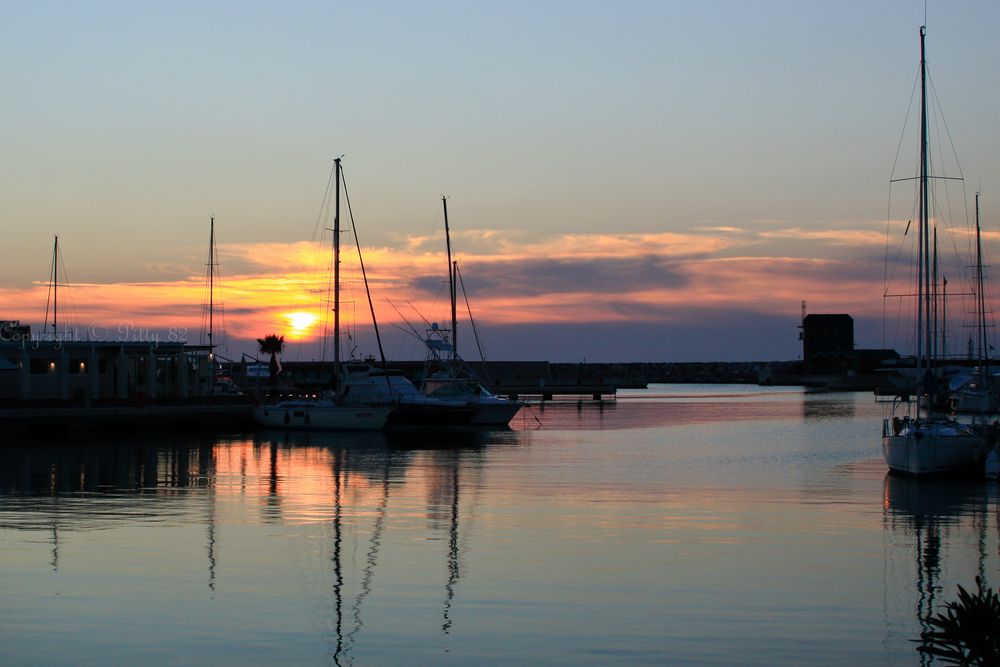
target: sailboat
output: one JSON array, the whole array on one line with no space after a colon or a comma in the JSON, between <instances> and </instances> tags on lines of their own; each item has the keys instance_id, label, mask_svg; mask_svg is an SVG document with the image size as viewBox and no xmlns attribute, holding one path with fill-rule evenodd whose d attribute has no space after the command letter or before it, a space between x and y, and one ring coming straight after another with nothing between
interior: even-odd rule
<instances>
[{"instance_id":1,"label":"sailboat","mask_svg":"<svg viewBox=\"0 0 1000 667\"><path fill-rule=\"evenodd\" d=\"M424 340L427 351L422 389L427 395L445 400L459 401L474 409L474 414L469 421L470 425L486 428L493 427L506 427L524 404L497 396L488 390L458 354L457 345L457 295L458 271L457 263L452 260L450 229L448 217L447 199L442 197L449 272L449 288L451 323L450 332L433 323L427 331Z\"/></svg>"},{"instance_id":2,"label":"sailboat","mask_svg":"<svg viewBox=\"0 0 1000 667\"><path fill-rule=\"evenodd\" d=\"M206 351L208 365L207 384L201 385L208 397L218 396L231 397L240 396L241 393L232 380L231 373L224 372L224 364L229 364L231 369L232 361L219 354L218 350L224 347L216 344L215 331L215 291L218 280L217 270L219 265L215 230L214 215L210 219L209 251L206 266L207 278L206 282L207 302L203 303L202 328L199 344ZM226 332L223 326L223 337Z\"/></svg>"},{"instance_id":3,"label":"sailboat","mask_svg":"<svg viewBox=\"0 0 1000 667\"><path fill-rule=\"evenodd\" d=\"M990 366L988 327L986 317L985 280L984 282L979 195L977 191L975 198L976 230L976 308L977 320L976 324L977 338L975 345L978 350L978 367L974 374L961 376L957 386L952 393L951 402L954 412L985 414L996 414L1000 405L1000 395L994 373Z\"/></svg>"},{"instance_id":4,"label":"sailboat","mask_svg":"<svg viewBox=\"0 0 1000 667\"><path fill-rule=\"evenodd\" d=\"M255 407L252 412L253 419L260 424L272 427L318 430L378 430L384 427L394 407L383 402L374 403L345 400L341 379L340 340L340 204L341 158L335 158L335 207L333 237L334 301L334 338L333 387L327 396L319 398L291 399Z\"/></svg>"},{"instance_id":5,"label":"sailboat","mask_svg":"<svg viewBox=\"0 0 1000 667\"><path fill-rule=\"evenodd\" d=\"M935 293L931 288L931 264L929 225L930 219L927 126L927 99L925 47L926 27L920 27L920 68L921 90L918 247L917 298L917 375L919 379L916 400L911 402L909 395L897 397L893 402L893 415L883 420L882 447L884 459L891 472L919 476L949 473L971 469L982 464L987 452L986 429L980 425L960 423L946 415L940 407L946 397L942 383L935 373L934 360L934 332Z\"/></svg>"},{"instance_id":6,"label":"sailboat","mask_svg":"<svg viewBox=\"0 0 1000 667\"><path fill-rule=\"evenodd\" d=\"M43 326L43 335L47 336L49 332L49 306L52 305L51 340L59 342L65 335L68 339L69 329L60 334L58 321L59 289L60 284L59 267L62 263L62 256L59 247L59 237L55 234L54 239L48 296L46 303L45 319ZM65 268L63 272L65 278Z\"/></svg>"}]
</instances>

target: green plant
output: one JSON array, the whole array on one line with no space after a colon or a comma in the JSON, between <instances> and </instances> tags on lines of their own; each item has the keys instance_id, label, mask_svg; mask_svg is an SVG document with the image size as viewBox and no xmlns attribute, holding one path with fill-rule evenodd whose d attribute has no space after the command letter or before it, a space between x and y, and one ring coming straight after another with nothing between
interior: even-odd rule
<instances>
[{"instance_id":1,"label":"green plant","mask_svg":"<svg viewBox=\"0 0 1000 667\"><path fill-rule=\"evenodd\" d=\"M921 653L941 659L943 664L970 666L1000 665L1000 596L988 587L984 589L982 579L977 576L975 580L978 588L977 594L971 594L958 585L958 600L947 603L945 611L929 618L928 622L931 627L921 633L921 645L916 649Z\"/></svg>"}]
</instances>

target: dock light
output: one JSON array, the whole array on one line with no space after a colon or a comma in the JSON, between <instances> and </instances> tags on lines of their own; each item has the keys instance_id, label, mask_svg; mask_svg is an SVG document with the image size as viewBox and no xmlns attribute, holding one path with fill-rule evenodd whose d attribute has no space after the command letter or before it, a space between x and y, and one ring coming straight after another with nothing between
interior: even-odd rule
<instances>
[{"instance_id":1,"label":"dock light","mask_svg":"<svg viewBox=\"0 0 1000 667\"><path fill-rule=\"evenodd\" d=\"M80 361L79 367L81 372L85 371L85 362Z\"/></svg>"},{"instance_id":2,"label":"dock light","mask_svg":"<svg viewBox=\"0 0 1000 667\"><path fill-rule=\"evenodd\" d=\"M54 371L56 366L55 362L53 360L49 365L49 369L50 371Z\"/></svg>"}]
</instances>

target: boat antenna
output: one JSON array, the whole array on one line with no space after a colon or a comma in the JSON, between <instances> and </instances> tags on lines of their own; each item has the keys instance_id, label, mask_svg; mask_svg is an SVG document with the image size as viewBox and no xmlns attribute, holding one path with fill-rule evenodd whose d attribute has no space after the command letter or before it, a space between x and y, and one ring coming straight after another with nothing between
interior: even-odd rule
<instances>
[{"instance_id":1,"label":"boat antenna","mask_svg":"<svg viewBox=\"0 0 1000 667\"><path fill-rule=\"evenodd\" d=\"M397 325L397 328L416 337L419 340L423 341L423 339L415 328L407 319L396 305L386 297L386 302L390 304L406 325L406 327L404 327Z\"/></svg>"},{"instance_id":2,"label":"boat antenna","mask_svg":"<svg viewBox=\"0 0 1000 667\"><path fill-rule=\"evenodd\" d=\"M426 328L430 329L433 328L433 324L429 321L424 316L410 301L405 302L424 323Z\"/></svg>"}]
</instances>

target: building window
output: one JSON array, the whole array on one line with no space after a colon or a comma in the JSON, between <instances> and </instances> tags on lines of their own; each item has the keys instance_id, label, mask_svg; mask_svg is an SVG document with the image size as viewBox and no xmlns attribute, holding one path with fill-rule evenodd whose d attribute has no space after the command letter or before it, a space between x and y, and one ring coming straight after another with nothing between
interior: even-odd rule
<instances>
[{"instance_id":1,"label":"building window","mask_svg":"<svg viewBox=\"0 0 1000 667\"><path fill-rule=\"evenodd\" d=\"M41 375L55 373L56 369L56 361L49 359L36 359L34 358L30 360L30 374Z\"/></svg>"}]
</instances>

